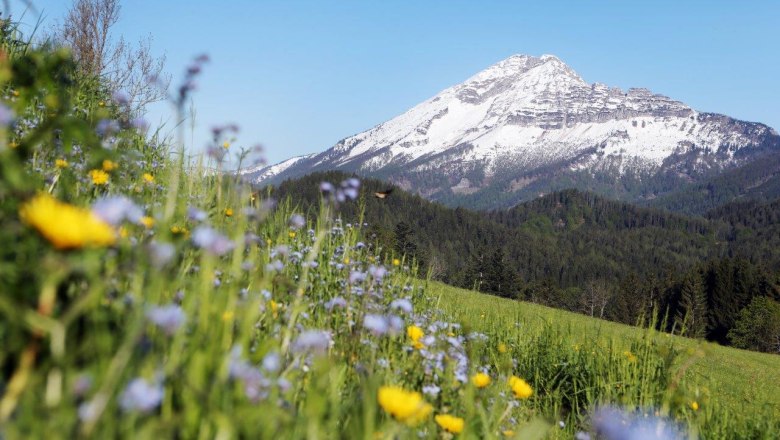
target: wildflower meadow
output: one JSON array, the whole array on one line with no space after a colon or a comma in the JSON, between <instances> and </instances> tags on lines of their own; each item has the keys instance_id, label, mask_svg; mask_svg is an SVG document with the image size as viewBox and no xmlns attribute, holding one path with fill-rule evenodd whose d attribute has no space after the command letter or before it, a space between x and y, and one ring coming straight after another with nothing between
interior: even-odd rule
<instances>
[{"instance_id":1,"label":"wildflower meadow","mask_svg":"<svg viewBox=\"0 0 780 440\"><path fill-rule=\"evenodd\" d=\"M492 297L484 303L491 315L506 312L503 320L490 321L452 295L442 295L414 260L375 245L363 217L346 218L339 213L345 204L361 205L365 196L359 178L320 183L321 202L316 217L300 209L293 199L274 200L223 166L226 156L245 162L259 158L259 149L243 147L233 139L241 127L215 125L213 144L203 155L190 154L182 122L175 137L168 139L128 112L126 97L95 78L79 76L68 51L28 42L5 20L0 38L0 438L352 438L375 439L416 438L643 438L778 438L780 423L773 409L739 412L722 405L706 376L689 374L686 351L672 337L642 329L618 341L608 334L584 343L574 328L511 313ZM208 68L207 56L195 58L168 99L184 120L186 104L200 70Z\"/></svg>"}]
</instances>

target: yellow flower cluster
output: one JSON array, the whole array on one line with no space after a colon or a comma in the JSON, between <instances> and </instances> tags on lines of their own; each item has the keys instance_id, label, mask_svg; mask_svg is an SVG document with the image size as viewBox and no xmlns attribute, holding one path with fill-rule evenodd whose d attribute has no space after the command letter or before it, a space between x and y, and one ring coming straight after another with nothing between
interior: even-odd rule
<instances>
[{"instance_id":1,"label":"yellow flower cluster","mask_svg":"<svg viewBox=\"0 0 780 440\"><path fill-rule=\"evenodd\" d=\"M55 163L56 168L61 169L67 168L69 165L69 163L64 159L57 159L56 158Z\"/></svg>"},{"instance_id":2,"label":"yellow flower cluster","mask_svg":"<svg viewBox=\"0 0 780 440\"><path fill-rule=\"evenodd\" d=\"M102 163L102 170L106 172L110 172L118 168L118 164L117 163L110 160L104 160Z\"/></svg>"},{"instance_id":3,"label":"yellow flower cluster","mask_svg":"<svg viewBox=\"0 0 780 440\"><path fill-rule=\"evenodd\" d=\"M19 212L20 217L23 221L36 229L58 249L73 249L88 246L105 246L113 244L117 239L113 229L89 210L58 201L48 194L42 193L22 205Z\"/></svg>"},{"instance_id":4,"label":"yellow flower cluster","mask_svg":"<svg viewBox=\"0 0 780 440\"><path fill-rule=\"evenodd\" d=\"M98 169L94 169L89 172L89 175L94 185L105 185L108 183L109 177L108 173L102 170Z\"/></svg>"},{"instance_id":5,"label":"yellow flower cluster","mask_svg":"<svg viewBox=\"0 0 780 440\"><path fill-rule=\"evenodd\" d=\"M514 394L516 398L521 399L527 399L533 395L533 390L531 386L524 380L516 376L511 376L508 381L508 383Z\"/></svg>"},{"instance_id":6,"label":"yellow flower cluster","mask_svg":"<svg viewBox=\"0 0 780 440\"><path fill-rule=\"evenodd\" d=\"M144 173L142 177L145 183L150 184L154 183L155 179L153 175L149 173Z\"/></svg>"},{"instance_id":7,"label":"yellow flower cluster","mask_svg":"<svg viewBox=\"0 0 780 440\"><path fill-rule=\"evenodd\" d=\"M384 411L391 415L397 420L411 426L415 426L424 420L431 414L433 407L425 401L419 392L415 392L407 391L400 387L394 386L382 386L378 392L378 402Z\"/></svg>"},{"instance_id":8,"label":"yellow flower cluster","mask_svg":"<svg viewBox=\"0 0 780 440\"><path fill-rule=\"evenodd\" d=\"M143 216L139 221L145 228L150 229L154 226L155 222L154 218L153 218L149 216Z\"/></svg>"},{"instance_id":9,"label":"yellow flower cluster","mask_svg":"<svg viewBox=\"0 0 780 440\"><path fill-rule=\"evenodd\" d=\"M424 347L424 345L421 341L424 335L423 330L419 327L415 325L411 325L407 327L407 336L412 340L412 344L415 349L420 349Z\"/></svg>"},{"instance_id":10,"label":"yellow flower cluster","mask_svg":"<svg viewBox=\"0 0 780 440\"><path fill-rule=\"evenodd\" d=\"M232 217L234 213L233 209L231 208L226 208L224 211L225 216L228 217Z\"/></svg>"},{"instance_id":11,"label":"yellow flower cluster","mask_svg":"<svg viewBox=\"0 0 780 440\"><path fill-rule=\"evenodd\" d=\"M478 388L482 388L486 387L491 383L491 379L489 375L480 372L471 377L472 384Z\"/></svg>"},{"instance_id":12,"label":"yellow flower cluster","mask_svg":"<svg viewBox=\"0 0 780 440\"><path fill-rule=\"evenodd\" d=\"M172 234L177 235L182 235L186 237L189 236L189 231L186 227L182 226L174 225L175 226L171 226L170 230Z\"/></svg>"},{"instance_id":13,"label":"yellow flower cluster","mask_svg":"<svg viewBox=\"0 0 780 440\"><path fill-rule=\"evenodd\" d=\"M443 429L451 433L458 434L462 432L464 428L465 423L463 418L458 417L447 414L441 414L436 416L435 415L435 420L438 425Z\"/></svg>"}]
</instances>

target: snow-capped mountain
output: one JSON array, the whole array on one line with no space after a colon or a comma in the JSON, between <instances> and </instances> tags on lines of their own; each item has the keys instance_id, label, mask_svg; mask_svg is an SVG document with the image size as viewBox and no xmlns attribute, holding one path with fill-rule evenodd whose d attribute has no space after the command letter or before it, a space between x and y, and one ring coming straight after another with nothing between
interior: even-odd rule
<instances>
[{"instance_id":1,"label":"snow-capped mountain","mask_svg":"<svg viewBox=\"0 0 780 440\"><path fill-rule=\"evenodd\" d=\"M629 198L650 197L678 184L749 161L767 151L780 150L780 136L766 125L740 121L721 115L699 112L678 101L637 87L625 91L598 83L587 83L556 56L515 55L438 94L404 113L367 131L344 139L323 153L293 158L275 165L242 171L256 184L266 184L320 170L338 169L386 179L406 189L416 191L426 197L456 204L463 203L487 207L509 204L551 190L571 186L611 193Z\"/></svg>"}]
</instances>

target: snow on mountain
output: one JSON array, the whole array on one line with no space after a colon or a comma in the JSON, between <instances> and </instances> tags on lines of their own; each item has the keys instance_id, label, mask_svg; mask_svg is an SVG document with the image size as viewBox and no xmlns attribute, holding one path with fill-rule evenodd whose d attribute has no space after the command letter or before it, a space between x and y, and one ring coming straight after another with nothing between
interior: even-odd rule
<instances>
[{"instance_id":1,"label":"snow on mountain","mask_svg":"<svg viewBox=\"0 0 780 440\"><path fill-rule=\"evenodd\" d=\"M703 168L726 167L737 162L740 150L766 147L767 139L777 145L777 133L765 125L738 121L725 116L698 112L682 103L638 87L625 91L598 83L589 84L553 55L533 56L515 55L492 66L461 83L445 90L396 117L364 132L344 139L323 153L290 159L279 164L249 171L252 181L258 184L271 183L317 170L338 169L385 178L434 199L446 193L468 194L495 186L497 191L512 192L526 185L517 182L539 179L539 170L567 172L612 169L619 175L631 170L651 173L674 166L690 174L691 158ZM684 167L677 158L687 158Z\"/></svg>"}]
</instances>

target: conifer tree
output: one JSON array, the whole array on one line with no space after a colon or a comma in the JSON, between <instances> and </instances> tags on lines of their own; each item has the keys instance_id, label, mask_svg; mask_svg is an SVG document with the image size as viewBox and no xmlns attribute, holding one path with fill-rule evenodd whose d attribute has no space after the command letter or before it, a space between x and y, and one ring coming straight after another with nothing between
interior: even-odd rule
<instances>
[{"instance_id":1,"label":"conifer tree","mask_svg":"<svg viewBox=\"0 0 780 440\"><path fill-rule=\"evenodd\" d=\"M675 318L676 327L680 329L681 333L685 336L696 338L702 338L706 336L707 328L707 318L708 318L706 298L700 274L695 272L687 275L683 282L681 290L681 297L678 312Z\"/></svg>"}]
</instances>

